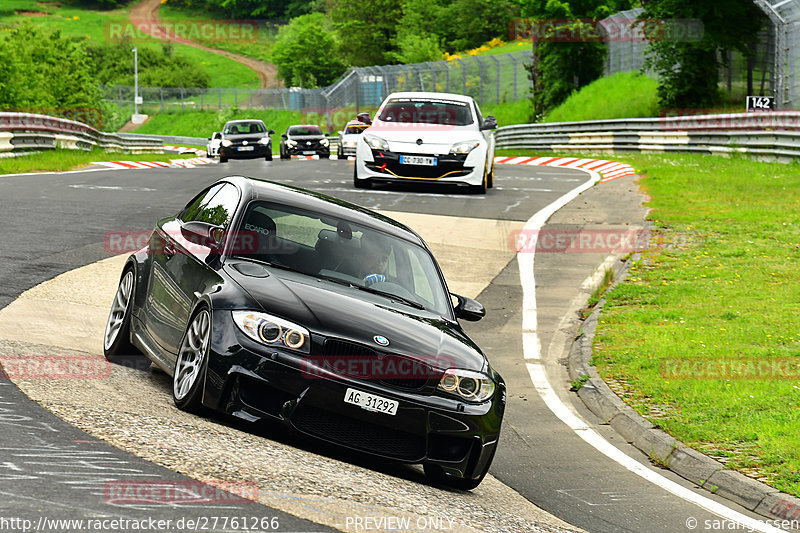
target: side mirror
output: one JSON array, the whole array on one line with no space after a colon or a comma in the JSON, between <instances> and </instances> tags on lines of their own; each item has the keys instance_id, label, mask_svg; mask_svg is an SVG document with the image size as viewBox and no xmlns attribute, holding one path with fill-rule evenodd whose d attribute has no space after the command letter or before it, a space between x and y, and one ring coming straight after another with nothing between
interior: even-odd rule
<instances>
[{"instance_id":1,"label":"side mirror","mask_svg":"<svg viewBox=\"0 0 800 533\"><path fill-rule=\"evenodd\" d=\"M270 129L269 131L268 129L268 135L272 135L275 134L275 130Z\"/></svg>"},{"instance_id":2,"label":"side mirror","mask_svg":"<svg viewBox=\"0 0 800 533\"><path fill-rule=\"evenodd\" d=\"M284 140L288 139L287 134L283 133L285 134L281 134L281 138Z\"/></svg>"},{"instance_id":3,"label":"side mirror","mask_svg":"<svg viewBox=\"0 0 800 533\"><path fill-rule=\"evenodd\" d=\"M462 319L469 321L478 321L485 317L486 312L484 306L476 300L453 293L450 294L457 299L458 303L455 308L456 317Z\"/></svg>"},{"instance_id":4,"label":"side mirror","mask_svg":"<svg viewBox=\"0 0 800 533\"><path fill-rule=\"evenodd\" d=\"M370 125L372 124L372 120L369 113L367 112L363 112L365 113L361 113L357 114L356 118L361 122Z\"/></svg>"},{"instance_id":5,"label":"side mirror","mask_svg":"<svg viewBox=\"0 0 800 533\"><path fill-rule=\"evenodd\" d=\"M197 221L185 222L181 227L181 232L184 238L194 244L210 248L212 253L216 254L220 253L222 244L224 239L224 228L218 225Z\"/></svg>"},{"instance_id":6,"label":"side mirror","mask_svg":"<svg viewBox=\"0 0 800 533\"><path fill-rule=\"evenodd\" d=\"M481 125L480 130L492 130L498 127L496 119L494 116L487 116Z\"/></svg>"}]
</instances>

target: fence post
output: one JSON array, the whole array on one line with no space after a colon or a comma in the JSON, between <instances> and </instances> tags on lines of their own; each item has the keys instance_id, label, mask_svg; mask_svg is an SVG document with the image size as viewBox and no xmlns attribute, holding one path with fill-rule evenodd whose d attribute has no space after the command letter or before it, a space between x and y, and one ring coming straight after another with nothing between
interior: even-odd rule
<instances>
[{"instance_id":1,"label":"fence post","mask_svg":"<svg viewBox=\"0 0 800 533\"><path fill-rule=\"evenodd\" d=\"M462 68L462 90L465 95L466 93L466 66L464 62L460 59L456 57L456 61L458 61Z\"/></svg>"},{"instance_id":2,"label":"fence post","mask_svg":"<svg viewBox=\"0 0 800 533\"><path fill-rule=\"evenodd\" d=\"M164 102L164 100L163 87L159 87L160 96L160 100L161 110L163 112L165 107Z\"/></svg>"},{"instance_id":3,"label":"fence post","mask_svg":"<svg viewBox=\"0 0 800 533\"><path fill-rule=\"evenodd\" d=\"M234 106L238 107L238 92L236 88L234 88Z\"/></svg>"},{"instance_id":4,"label":"fence post","mask_svg":"<svg viewBox=\"0 0 800 533\"><path fill-rule=\"evenodd\" d=\"M513 63L513 101L517 102L517 67L518 65L514 55L509 55Z\"/></svg>"},{"instance_id":5,"label":"fence post","mask_svg":"<svg viewBox=\"0 0 800 533\"><path fill-rule=\"evenodd\" d=\"M494 54L489 56L495 63L496 65L496 103L500 103L500 79L501 81L500 63Z\"/></svg>"},{"instance_id":6,"label":"fence post","mask_svg":"<svg viewBox=\"0 0 800 533\"><path fill-rule=\"evenodd\" d=\"M484 67L483 62L477 57L479 56L474 56L476 61L479 66L480 90L479 101L482 106L484 103Z\"/></svg>"},{"instance_id":7,"label":"fence post","mask_svg":"<svg viewBox=\"0 0 800 533\"><path fill-rule=\"evenodd\" d=\"M180 89L181 108L183 110L185 110L184 91L182 87Z\"/></svg>"}]
</instances>

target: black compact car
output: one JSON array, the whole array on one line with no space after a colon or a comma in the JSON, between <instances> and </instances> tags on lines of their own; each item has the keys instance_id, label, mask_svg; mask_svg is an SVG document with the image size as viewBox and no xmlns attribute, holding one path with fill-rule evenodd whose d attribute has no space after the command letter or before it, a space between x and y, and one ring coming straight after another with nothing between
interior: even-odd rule
<instances>
[{"instance_id":1,"label":"black compact car","mask_svg":"<svg viewBox=\"0 0 800 533\"><path fill-rule=\"evenodd\" d=\"M506 399L505 383L475 343L463 331L457 319L478 320L486 313L477 301L450 293L435 259L419 235L397 221L352 204L309 191L245 177L227 177L199 193L178 214L158 221L147 246L131 255L124 267L105 331L104 348L108 359L140 351L172 377L174 402L181 410L198 411L205 407L251 422L281 423L302 433L356 451L408 463L421 463L430 479L468 490L478 485L488 470L497 448Z\"/></svg>"},{"instance_id":2,"label":"black compact car","mask_svg":"<svg viewBox=\"0 0 800 533\"><path fill-rule=\"evenodd\" d=\"M287 132L281 135L280 150L280 157L283 159L288 159L293 155L303 155L310 156L317 155L322 158L328 158L330 155L330 147L329 142L319 126L315 125L294 125L287 128Z\"/></svg>"},{"instance_id":3,"label":"black compact car","mask_svg":"<svg viewBox=\"0 0 800 533\"><path fill-rule=\"evenodd\" d=\"M246 159L263 158L267 161L272 161L272 145L270 135L274 134L275 130L268 130L263 121L253 119L228 121L224 126L218 152L221 164L231 159Z\"/></svg>"}]
</instances>

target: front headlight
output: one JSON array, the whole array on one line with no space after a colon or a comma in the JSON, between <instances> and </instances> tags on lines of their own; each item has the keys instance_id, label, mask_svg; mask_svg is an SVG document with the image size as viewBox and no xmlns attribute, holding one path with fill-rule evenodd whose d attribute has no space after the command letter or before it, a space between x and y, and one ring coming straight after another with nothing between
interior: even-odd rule
<instances>
[{"instance_id":1,"label":"front headlight","mask_svg":"<svg viewBox=\"0 0 800 533\"><path fill-rule=\"evenodd\" d=\"M493 396L495 389L495 382L488 376L479 372L460 369L448 369L441 378L439 383L437 389L457 397L462 400L472 403L480 403L489 400Z\"/></svg>"},{"instance_id":2,"label":"front headlight","mask_svg":"<svg viewBox=\"0 0 800 533\"><path fill-rule=\"evenodd\" d=\"M480 145L480 141L474 140L476 141L465 141L453 144L450 150L450 154L456 155L457 154L467 154Z\"/></svg>"},{"instance_id":3,"label":"front headlight","mask_svg":"<svg viewBox=\"0 0 800 533\"><path fill-rule=\"evenodd\" d=\"M322 139L320 142L321 145L325 147L329 146L329 140L327 139Z\"/></svg>"},{"instance_id":4,"label":"front headlight","mask_svg":"<svg viewBox=\"0 0 800 533\"><path fill-rule=\"evenodd\" d=\"M264 137L259 140L258 143L264 145L268 145L270 142L270 137L266 136L268 137Z\"/></svg>"},{"instance_id":5,"label":"front headlight","mask_svg":"<svg viewBox=\"0 0 800 533\"><path fill-rule=\"evenodd\" d=\"M232 141L231 141L227 139L221 141L221 145L225 147L228 147L232 145Z\"/></svg>"},{"instance_id":6,"label":"front headlight","mask_svg":"<svg viewBox=\"0 0 800 533\"><path fill-rule=\"evenodd\" d=\"M293 140L287 140L285 144L289 147L292 148L296 146L297 144L297 142Z\"/></svg>"},{"instance_id":7,"label":"front headlight","mask_svg":"<svg viewBox=\"0 0 800 533\"><path fill-rule=\"evenodd\" d=\"M351 148L356 146L357 145L357 141L345 141L343 144L344 147L348 147Z\"/></svg>"},{"instance_id":8,"label":"front headlight","mask_svg":"<svg viewBox=\"0 0 800 533\"><path fill-rule=\"evenodd\" d=\"M286 348L308 354L310 350L310 336L308 330L303 327L283 319L264 313L252 311L233 311L232 315L235 323L246 335L255 341L268 346Z\"/></svg>"},{"instance_id":9,"label":"front headlight","mask_svg":"<svg viewBox=\"0 0 800 533\"><path fill-rule=\"evenodd\" d=\"M387 141L381 138L371 134L364 134L364 139L367 143L372 149L389 151L389 146Z\"/></svg>"}]
</instances>

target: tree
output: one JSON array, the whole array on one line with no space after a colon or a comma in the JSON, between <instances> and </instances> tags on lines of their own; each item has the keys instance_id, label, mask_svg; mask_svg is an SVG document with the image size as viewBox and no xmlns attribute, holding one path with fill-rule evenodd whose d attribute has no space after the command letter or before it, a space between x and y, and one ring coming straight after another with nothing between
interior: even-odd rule
<instances>
[{"instance_id":1,"label":"tree","mask_svg":"<svg viewBox=\"0 0 800 533\"><path fill-rule=\"evenodd\" d=\"M574 91L590 83L602 75L606 48L599 38L596 21L630 7L630 0L527 0L522 3L522 12L531 22L534 55L532 64L528 68L533 84L532 98L534 107L534 119L540 119L548 111L560 104Z\"/></svg>"},{"instance_id":2,"label":"tree","mask_svg":"<svg viewBox=\"0 0 800 533\"><path fill-rule=\"evenodd\" d=\"M396 35L397 22L402 16L401 0L375 0L367 2L360 0L330 0L329 13L338 37L339 44L338 51L339 57L352 66L362 66L377 65L392 62L392 54L398 51L394 43Z\"/></svg>"},{"instance_id":3,"label":"tree","mask_svg":"<svg viewBox=\"0 0 800 533\"><path fill-rule=\"evenodd\" d=\"M0 86L0 109L34 112L69 118L89 117L90 125L97 127L101 126L100 95L97 81L92 75L84 40L63 37L59 30L51 31L24 21L17 27L3 34L0 40Z\"/></svg>"},{"instance_id":4,"label":"tree","mask_svg":"<svg viewBox=\"0 0 800 533\"><path fill-rule=\"evenodd\" d=\"M273 62L278 66L278 72L288 85L309 88L321 87L331 83L346 70L346 65L340 60L335 52L337 45L335 36L327 17L321 13L313 13L297 17L280 29L272 53Z\"/></svg>"},{"instance_id":5,"label":"tree","mask_svg":"<svg viewBox=\"0 0 800 533\"><path fill-rule=\"evenodd\" d=\"M752 55L759 31L765 19L764 15L752 1L732 0L648 0L644 5L645 10L640 18L662 20L680 19L701 21L703 25L702 37L695 40L669 38L669 33L652 33L645 68L653 68L659 75L658 97L662 109L677 108L710 107L719 102L718 75L718 50L738 50L747 57Z\"/></svg>"}]
</instances>

